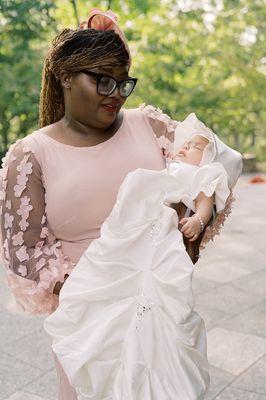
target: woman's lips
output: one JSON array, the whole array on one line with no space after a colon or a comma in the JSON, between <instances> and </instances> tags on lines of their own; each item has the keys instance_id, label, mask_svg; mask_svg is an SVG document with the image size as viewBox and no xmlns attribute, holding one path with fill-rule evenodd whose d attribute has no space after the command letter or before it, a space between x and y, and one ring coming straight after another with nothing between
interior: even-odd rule
<instances>
[{"instance_id":1,"label":"woman's lips","mask_svg":"<svg viewBox=\"0 0 266 400\"><path fill-rule=\"evenodd\" d=\"M111 113L115 113L117 110L117 106L109 105L102 105L101 108L102 106L105 110L106 111L110 112Z\"/></svg>"}]
</instances>

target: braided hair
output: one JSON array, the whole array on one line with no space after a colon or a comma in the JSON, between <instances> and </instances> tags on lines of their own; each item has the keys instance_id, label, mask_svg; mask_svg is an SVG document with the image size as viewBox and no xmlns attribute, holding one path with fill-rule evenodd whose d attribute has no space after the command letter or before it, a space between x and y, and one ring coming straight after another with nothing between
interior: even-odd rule
<instances>
[{"instance_id":1,"label":"braided hair","mask_svg":"<svg viewBox=\"0 0 266 400\"><path fill-rule=\"evenodd\" d=\"M53 39L51 48L49 49L44 62L42 74L42 87L40 96L39 111L39 126L43 127L58 121L64 116L65 111L63 89L60 80L60 73L62 70L75 73L85 69L108 66L126 66L129 59L129 55L122 40L114 31L103 31L92 29L75 30L69 29L65 29Z\"/></svg>"}]
</instances>

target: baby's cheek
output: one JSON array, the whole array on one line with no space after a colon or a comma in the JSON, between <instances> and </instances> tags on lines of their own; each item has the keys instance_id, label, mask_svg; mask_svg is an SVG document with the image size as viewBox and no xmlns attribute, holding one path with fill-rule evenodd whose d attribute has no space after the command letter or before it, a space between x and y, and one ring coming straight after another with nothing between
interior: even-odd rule
<instances>
[{"instance_id":1,"label":"baby's cheek","mask_svg":"<svg viewBox=\"0 0 266 400\"><path fill-rule=\"evenodd\" d=\"M193 152L189 154L188 157L189 162L194 163L192 164L198 165L200 163L202 156L202 154L200 153Z\"/></svg>"}]
</instances>

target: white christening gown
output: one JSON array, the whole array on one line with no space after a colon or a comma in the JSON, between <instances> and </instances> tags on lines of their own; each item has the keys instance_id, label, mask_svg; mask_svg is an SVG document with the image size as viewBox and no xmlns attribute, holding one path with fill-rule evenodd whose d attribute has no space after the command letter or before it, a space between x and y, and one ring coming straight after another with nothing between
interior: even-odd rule
<instances>
[{"instance_id":1,"label":"white christening gown","mask_svg":"<svg viewBox=\"0 0 266 400\"><path fill-rule=\"evenodd\" d=\"M45 328L53 340L53 348L80 400L195 400L204 399L209 385L209 371L207 357L206 332L203 319L193 309L192 277L193 273L193 264L185 249L181 233L178 229L178 217L175 210L169 207L169 203L182 201L189 207L195 210L193 201L201 190L209 196L214 192L217 211L221 210L229 193L226 172L220 163L214 163L201 167L173 161L162 171L138 169L128 174L120 187L116 203L112 211L101 227L101 236L93 241L83 255L61 290L58 309L45 320Z\"/></svg>"}]
</instances>

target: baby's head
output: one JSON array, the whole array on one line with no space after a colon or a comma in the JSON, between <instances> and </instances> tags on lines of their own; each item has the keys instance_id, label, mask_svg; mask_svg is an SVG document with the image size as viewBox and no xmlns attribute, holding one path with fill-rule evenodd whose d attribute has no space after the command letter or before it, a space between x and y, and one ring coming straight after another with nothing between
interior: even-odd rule
<instances>
[{"instance_id":1,"label":"baby's head","mask_svg":"<svg viewBox=\"0 0 266 400\"><path fill-rule=\"evenodd\" d=\"M195 134L190 139L186 141L180 149L174 154L174 158L175 160L179 160L186 163L194 165L199 165L202 159L204 149L208 145L209 141L208 139L203 136Z\"/></svg>"},{"instance_id":2,"label":"baby's head","mask_svg":"<svg viewBox=\"0 0 266 400\"><path fill-rule=\"evenodd\" d=\"M172 157L170 158L201 166L215 162L221 163L224 167L228 175L229 188L233 188L237 181L242 169L242 158L241 154L227 146L212 130L204 125L197 117L194 112L187 116L185 120L178 123L175 129L175 134ZM194 143L199 140L201 143Z\"/></svg>"}]
</instances>

